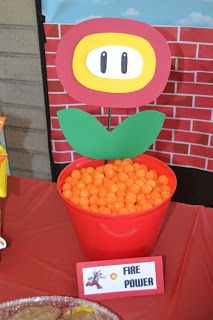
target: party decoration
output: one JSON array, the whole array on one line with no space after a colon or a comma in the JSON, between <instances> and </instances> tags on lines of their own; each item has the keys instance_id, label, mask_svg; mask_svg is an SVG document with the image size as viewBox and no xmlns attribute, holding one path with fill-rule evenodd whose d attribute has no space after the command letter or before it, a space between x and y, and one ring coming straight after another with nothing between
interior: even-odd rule
<instances>
[{"instance_id":1,"label":"party decoration","mask_svg":"<svg viewBox=\"0 0 213 320\"><path fill-rule=\"evenodd\" d=\"M86 299L97 300L119 298L131 296L147 295L160 294L164 293L164 287L163 264L161 255L148 258L137 258L113 260L83 262L77 263L77 276L79 292L79 297Z\"/></svg>"},{"instance_id":2,"label":"party decoration","mask_svg":"<svg viewBox=\"0 0 213 320\"><path fill-rule=\"evenodd\" d=\"M58 112L58 117L60 125L65 137L75 150L79 153L90 158L101 159L120 159L128 157L134 157L146 151L157 137L163 124L165 116L164 114L156 111L148 111L140 112L129 117L122 122L112 131L107 131L106 129L96 118L84 111L70 108Z\"/></svg>"},{"instance_id":3,"label":"party decoration","mask_svg":"<svg viewBox=\"0 0 213 320\"><path fill-rule=\"evenodd\" d=\"M153 100L163 91L169 75L170 67L170 52L167 42L156 29L144 23L127 19L102 18L85 21L76 25L65 34L59 45L56 60L56 64L58 75L66 91L77 100L84 103L113 108L130 108L140 106ZM138 113L128 118L111 131L107 131L95 117L80 110L71 108L58 112L59 123L66 139L79 154L96 159L115 159L129 157L134 157L146 151L157 137L162 127L165 115L156 111L147 111Z\"/></svg>"},{"instance_id":4,"label":"party decoration","mask_svg":"<svg viewBox=\"0 0 213 320\"><path fill-rule=\"evenodd\" d=\"M105 18L100 18L85 21L74 26L67 32L60 42L56 58L56 66L59 78L65 89L72 97L81 102L89 104L108 107L125 108L131 108L148 103L155 99L163 90L167 82L170 70L170 51L167 43L163 36L154 28L142 22L125 19Z\"/></svg>"},{"instance_id":5,"label":"party decoration","mask_svg":"<svg viewBox=\"0 0 213 320\"><path fill-rule=\"evenodd\" d=\"M0 145L0 197L5 198L7 194L7 172L8 160L8 156L5 149ZM4 123L6 118L4 117L0 117L0 131L3 130Z\"/></svg>"},{"instance_id":6,"label":"party decoration","mask_svg":"<svg viewBox=\"0 0 213 320\"><path fill-rule=\"evenodd\" d=\"M8 159L7 161L8 156L4 148L0 145L0 198L5 198L7 194L7 173ZM5 239L0 236L0 250L5 249L7 246ZM5 117L0 117L0 131L3 130L4 123L6 119ZM1 225L2 221L1 208L0 209L0 234L1 232Z\"/></svg>"},{"instance_id":7,"label":"party decoration","mask_svg":"<svg viewBox=\"0 0 213 320\"><path fill-rule=\"evenodd\" d=\"M5 198L7 194L7 164L8 166L7 157L8 157L4 148L0 145L0 197Z\"/></svg>"}]
</instances>

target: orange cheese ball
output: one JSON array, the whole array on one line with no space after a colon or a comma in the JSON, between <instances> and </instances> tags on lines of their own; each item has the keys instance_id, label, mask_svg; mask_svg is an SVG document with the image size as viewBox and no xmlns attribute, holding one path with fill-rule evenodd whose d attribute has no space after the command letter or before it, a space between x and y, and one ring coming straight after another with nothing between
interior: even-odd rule
<instances>
[{"instance_id":1,"label":"orange cheese ball","mask_svg":"<svg viewBox=\"0 0 213 320\"><path fill-rule=\"evenodd\" d=\"M104 173L104 166L100 166L100 167L95 168L95 172L99 172Z\"/></svg>"},{"instance_id":2,"label":"orange cheese ball","mask_svg":"<svg viewBox=\"0 0 213 320\"><path fill-rule=\"evenodd\" d=\"M64 197L68 199L70 199L72 195L72 191L69 189L65 189L63 192Z\"/></svg>"},{"instance_id":3,"label":"orange cheese ball","mask_svg":"<svg viewBox=\"0 0 213 320\"><path fill-rule=\"evenodd\" d=\"M79 197L77 196L73 196L75 195L71 196L70 201L76 205L80 204L79 203Z\"/></svg>"},{"instance_id":4,"label":"orange cheese ball","mask_svg":"<svg viewBox=\"0 0 213 320\"><path fill-rule=\"evenodd\" d=\"M95 172L95 168L91 167L87 167L89 168L86 168L86 172L90 174L93 174Z\"/></svg>"},{"instance_id":5,"label":"orange cheese ball","mask_svg":"<svg viewBox=\"0 0 213 320\"><path fill-rule=\"evenodd\" d=\"M128 178L128 175L126 173L120 172L119 171L118 177L121 182L125 182Z\"/></svg>"},{"instance_id":6,"label":"orange cheese ball","mask_svg":"<svg viewBox=\"0 0 213 320\"><path fill-rule=\"evenodd\" d=\"M113 169L108 169L106 170L105 171L105 176L110 179L114 177L115 173Z\"/></svg>"},{"instance_id":7,"label":"orange cheese ball","mask_svg":"<svg viewBox=\"0 0 213 320\"><path fill-rule=\"evenodd\" d=\"M99 171L95 170L93 177L94 175L94 179L102 179L106 176L103 175L105 174Z\"/></svg>"},{"instance_id":8,"label":"orange cheese ball","mask_svg":"<svg viewBox=\"0 0 213 320\"><path fill-rule=\"evenodd\" d=\"M134 185L134 180L131 178L129 178L125 181L127 188L129 188Z\"/></svg>"},{"instance_id":9,"label":"orange cheese ball","mask_svg":"<svg viewBox=\"0 0 213 320\"><path fill-rule=\"evenodd\" d=\"M71 176L73 178L79 180L81 177L81 172L78 170L76 169L72 171Z\"/></svg>"},{"instance_id":10,"label":"orange cheese ball","mask_svg":"<svg viewBox=\"0 0 213 320\"><path fill-rule=\"evenodd\" d=\"M121 164L122 162L123 161L118 159L114 161L114 165L118 166L118 168Z\"/></svg>"},{"instance_id":11,"label":"orange cheese ball","mask_svg":"<svg viewBox=\"0 0 213 320\"><path fill-rule=\"evenodd\" d=\"M153 179L149 179L145 182L153 188L157 185L156 181Z\"/></svg>"},{"instance_id":12,"label":"orange cheese ball","mask_svg":"<svg viewBox=\"0 0 213 320\"><path fill-rule=\"evenodd\" d=\"M84 207L84 206L88 206L89 205L89 201L88 197L79 197L79 206Z\"/></svg>"},{"instance_id":13,"label":"orange cheese ball","mask_svg":"<svg viewBox=\"0 0 213 320\"><path fill-rule=\"evenodd\" d=\"M82 209L91 211L95 213L104 214L128 214L140 212L153 208L168 200L171 196L172 189L167 176L163 174L158 175L155 169L149 168L144 164L136 162L129 158L123 159L124 160L119 159L96 168L90 167L73 170L65 179L61 189L64 198L71 203L82 208Z\"/></svg>"},{"instance_id":14,"label":"orange cheese ball","mask_svg":"<svg viewBox=\"0 0 213 320\"><path fill-rule=\"evenodd\" d=\"M140 169L136 170L136 176L139 178L141 178L145 177L146 173L146 171L142 168L138 168Z\"/></svg>"},{"instance_id":15,"label":"orange cheese ball","mask_svg":"<svg viewBox=\"0 0 213 320\"><path fill-rule=\"evenodd\" d=\"M138 178L135 182L138 186L139 184L140 190L141 188L145 183L145 179L143 178L139 179Z\"/></svg>"},{"instance_id":16,"label":"orange cheese ball","mask_svg":"<svg viewBox=\"0 0 213 320\"><path fill-rule=\"evenodd\" d=\"M112 181L116 183L117 184L120 182L119 177L115 175L112 179Z\"/></svg>"},{"instance_id":17,"label":"orange cheese ball","mask_svg":"<svg viewBox=\"0 0 213 320\"><path fill-rule=\"evenodd\" d=\"M62 187L63 192L64 191L67 190L71 190L71 187L69 183L64 183Z\"/></svg>"},{"instance_id":18,"label":"orange cheese ball","mask_svg":"<svg viewBox=\"0 0 213 320\"><path fill-rule=\"evenodd\" d=\"M80 169L81 174L85 174L87 170L87 168L84 168Z\"/></svg>"},{"instance_id":19,"label":"orange cheese ball","mask_svg":"<svg viewBox=\"0 0 213 320\"><path fill-rule=\"evenodd\" d=\"M134 173L134 168L131 164L127 164L124 168L124 172L128 174L132 173L133 171Z\"/></svg>"},{"instance_id":20,"label":"orange cheese ball","mask_svg":"<svg viewBox=\"0 0 213 320\"><path fill-rule=\"evenodd\" d=\"M69 177L65 178L65 183L68 183L69 184L72 180L71 176L67 176Z\"/></svg>"},{"instance_id":21,"label":"orange cheese ball","mask_svg":"<svg viewBox=\"0 0 213 320\"><path fill-rule=\"evenodd\" d=\"M81 192L81 190L76 187L75 186L72 190L72 195L75 196L79 197Z\"/></svg>"},{"instance_id":22,"label":"orange cheese ball","mask_svg":"<svg viewBox=\"0 0 213 320\"><path fill-rule=\"evenodd\" d=\"M140 190L140 188L138 184L134 184L129 187L129 191L135 194L137 194Z\"/></svg>"},{"instance_id":23,"label":"orange cheese ball","mask_svg":"<svg viewBox=\"0 0 213 320\"><path fill-rule=\"evenodd\" d=\"M89 197L89 190L85 189L84 189L80 191L80 196L83 197Z\"/></svg>"},{"instance_id":24,"label":"orange cheese ball","mask_svg":"<svg viewBox=\"0 0 213 320\"><path fill-rule=\"evenodd\" d=\"M133 166L135 170L142 168L141 167L141 165L140 164L136 162L137 163L133 163Z\"/></svg>"},{"instance_id":25,"label":"orange cheese ball","mask_svg":"<svg viewBox=\"0 0 213 320\"><path fill-rule=\"evenodd\" d=\"M162 197L165 201L166 200L170 197L170 192L168 191L162 191L161 195L162 193Z\"/></svg>"},{"instance_id":26,"label":"orange cheese ball","mask_svg":"<svg viewBox=\"0 0 213 320\"><path fill-rule=\"evenodd\" d=\"M124 208L124 201L120 200L122 201L119 201L115 202L114 207L115 211L119 211L119 209Z\"/></svg>"},{"instance_id":27,"label":"orange cheese ball","mask_svg":"<svg viewBox=\"0 0 213 320\"><path fill-rule=\"evenodd\" d=\"M161 187L161 191L167 191L171 193L171 188L169 184L165 185L162 185Z\"/></svg>"},{"instance_id":28,"label":"orange cheese ball","mask_svg":"<svg viewBox=\"0 0 213 320\"><path fill-rule=\"evenodd\" d=\"M103 197L99 197L96 202L96 204L100 207L107 205L106 204L106 199Z\"/></svg>"},{"instance_id":29,"label":"orange cheese ball","mask_svg":"<svg viewBox=\"0 0 213 320\"><path fill-rule=\"evenodd\" d=\"M125 191L127 188L126 184L122 182L119 182L118 185L119 189L117 193L120 191Z\"/></svg>"},{"instance_id":30,"label":"orange cheese ball","mask_svg":"<svg viewBox=\"0 0 213 320\"><path fill-rule=\"evenodd\" d=\"M79 180L76 179L71 177L71 179L69 183L71 187L72 187L76 186L79 181Z\"/></svg>"},{"instance_id":31,"label":"orange cheese ball","mask_svg":"<svg viewBox=\"0 0 213 320\"><path fill-rule=\"evenodd\" d=\"M157 179L157 175L156 171L151 169L152 170L149 170L146 174L146 178L149 179Z\"/></svg>"},{"instance_id":32,"label":"orange cheese ball","mask_svg":"<svg viewBox=\"0 0 213 320\"><path fill-rule=\"evenodd\" d=\"M112 192L109 192L106 197L106 202L110 204L113 203L115 203L116 199L116 195Z\"/></svg>"},{"instance_id":33,"label":"orange cheese ball","mask_svg":"<svg viewBox=\"0 0 213 320\"><path fill-rule=\"evenodd\" d=\"M90 205L96 205L97 204L98 196L94 194L95 195L91 195L89 199Z\"/></svg>"},{"instance_id":34,"label":"orange cheese ball","mask_svg":"<svg viewBox=\"0 0 213 320\"><path fill-rule=\"evenodd\" d=\"M168 177L164 175L160 175L158 178L157 182L159 183L157 184L163 185L167 185L169 181Z\"/></svg>"},{"instance_id":35,"label":"orange cheese ball","mask_svg":"<svg viewBox=\"0 0 213 320\"><path fill-rule=\"evenodd\" d=\"M153 190L150 195L151 199L156 199L161 198L161 193L159 191Z\"/></svg>"},{"instance_id":36,"label":"orange cheese ball","mask_svg":"<svg viewBox=\"0 0 213 320\"><path fill-rule=\"evenodd\" d=\"M85 189L86 185L87 184L83 183L85 182L80 180L77 184L78 185L76 185L78 189L82 190Z\"/></svg>"},{"instance_id":37,"label":"orange cheese ball","mask_svg":"<svg viewBox=\"0 0 213 320\"><path fill-rule=\"evenodd\" d=\"M137 198L135 193L129 192L127 192L125 200L127 204L134 204L135 203Z\"/></svg>"},{"instance_id":38,"label":"orange cheese ball","mask_svg":"<svg viewBox=\"0 0 213 320\"><path fill-rule=\"evenodd\" d=\"M114 184L109 185L108 190L110 192L117 193L119 190L119 186L118 185L113 183Z\"/></svg>"},{"instance_id":39,"label":"orange cheese ball","mask_svg":"<svg viewBox=\"0 0 213 320\"><path fill-rule=\"evenodd\" d=\"M102 197L106 197L107 193L108 193L108 189L104 187L103 187L99 189L99 196Z\"/></svg>"},{"instance_id":40,"label":"orange cheese ball","mask_svg":"<svg viewBox=\"0 0 213 320\"><path fill-rule=\"evenodd\" d=\"M121 164L121 166L123 162L124 165L125 166L129 164L133 164L133 160L130 158L127 158L123 159Z\"/></svg>"},{"instance_id":41,"label":"orange cheese ball","mask_svg":"<svg viewBox=\"0 0 213 320\"><path fill-rule=\"evenodd\" d=\"M151 193L152 189L152 186L148 184L146 184L142 186L141 190L144 194L148 194Z\"/></svg>"},{"instance_id":42,"label":"orange cheese ball","mask_svg":"<svg viewBox=\"0 0 213 320\"><path fill-rule=\"evenodd\" d=\"M91 175L90 174L86 174L83 178L83 182L88 185L89 183L90 185L93 181L93 179Z\"/></svg>"},{"instance_id":43,"label":"orange cheese ball","mask_svg":"<svg viewBox=\"0 0 213 320\"><path fill-rule=\"evenodd\" d=\"M99 177L95 177L93 183L94 185L98 187L102 185L103 185L103 179Z\"/></svg>"},{"instance_id":44,"label":"orange cheese ball","mask_svg":"<svg viewBox=\"0 0 213 320\"><path fill-rule=\"evenodd\" d=\"M94 185L91 185L90 189L89 187L89 191L90 195L97 195L99 191L98 187Z\"/></svg>"}]
</instances>

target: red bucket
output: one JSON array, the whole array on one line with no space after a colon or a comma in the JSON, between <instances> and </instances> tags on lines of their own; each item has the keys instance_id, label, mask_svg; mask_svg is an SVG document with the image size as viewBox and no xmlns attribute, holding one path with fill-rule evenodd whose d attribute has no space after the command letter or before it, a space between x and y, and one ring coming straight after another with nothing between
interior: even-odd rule
<instances>
[{"instance_id":1,"label":"red bucket","mask_svg":"<svg viewBox=\"0 0 213 320\"><path fill-rule=\"evenodd\" d=\"M166 212L168 206L172 198L170 198L157 206L151 209L133 214L110 215L92 212L83 209L69 202L63 195L61 191L65 178L75 169L92 166L95 167L105 164L103 160L95 160L82 157L64 168L58 178L57 184L58 190L65 203L79 238L83 250L86 256L93 260L112 259L145 256L150 255L156 243ZM143 154L133 159L134 162L146 164L148 168L153 169L160 175L165 174L169 178L169 182L172 189L172 196L176 188L177 181L174 173L167 164L155 158Z\"/></svg>"}]
</instances>

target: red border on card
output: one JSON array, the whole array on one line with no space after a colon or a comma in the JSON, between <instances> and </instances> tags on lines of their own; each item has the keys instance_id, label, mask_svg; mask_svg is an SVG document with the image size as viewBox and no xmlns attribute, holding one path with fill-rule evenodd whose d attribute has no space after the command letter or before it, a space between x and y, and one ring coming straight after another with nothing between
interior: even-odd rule
<instances>
[{"instance_id":1,"label":"red border on card","mask_svg":"<svg viewBox=\"0 0 213 320\"><path fill-rule=\"evenodd\" d=\"M164 293L164 286L163 267L162 256L157 256L153 257L146 257L126 259L106 260L82 262L76 264L78 285L79 297L90 300L94 300L98 301L104 299L109 299L122 297L133 296L151 295ZM140 263L147 262L155 262L156 276L157 289L139 290L126 291L109 293L85 295L84 292L83 275L82 268L102 266L117 265L123 264Z\"/></svg>"}]
</instances>

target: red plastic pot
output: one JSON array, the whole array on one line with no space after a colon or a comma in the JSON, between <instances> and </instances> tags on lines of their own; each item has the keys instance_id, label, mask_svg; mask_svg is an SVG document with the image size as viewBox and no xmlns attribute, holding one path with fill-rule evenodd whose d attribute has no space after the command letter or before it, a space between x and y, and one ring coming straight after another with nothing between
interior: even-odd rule
<instances>
[{"instance_id":1,"label":"red plastic pot","mask_svg":"<svg viewBox=\"0 0 213 320\"><path fill-rule=\"evenodd\" d=\"M110 215L92 212L81 208L69 202L62 194L61 189L65 179L70 174L72 170L90 166L95 167L103 165L103 160L96 160L82 157L64 168L58 178L57 184L58 190L65 203L79 238L83 250L86 256L93 260L124 258L144 256L150 255L155 245L169 204L172 198L170 198L154 208L133 214L117 215ZM156 170L159 175L164 174L168 176L172 190L172 196L176 188L177 181L174 173L167 164L153 157L145 155L140 155L133 159L134 162L146 164L148 168Z\"/></svg>"}]
</instances>

